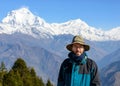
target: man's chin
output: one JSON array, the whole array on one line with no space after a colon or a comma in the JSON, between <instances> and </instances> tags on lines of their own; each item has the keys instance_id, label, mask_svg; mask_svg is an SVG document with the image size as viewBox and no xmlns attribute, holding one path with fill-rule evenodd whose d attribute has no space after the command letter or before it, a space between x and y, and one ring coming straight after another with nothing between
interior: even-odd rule
<instances>
[{"instance_id":1,"label":"man's chin","mask_svg":"<svg viewBox=\"0 0 120 86\"><path fill-rule=\"evenodd\" d=\"M77 56L80 56L82 54L80 53L76 53Z\"/></svg>"}]
</instances>

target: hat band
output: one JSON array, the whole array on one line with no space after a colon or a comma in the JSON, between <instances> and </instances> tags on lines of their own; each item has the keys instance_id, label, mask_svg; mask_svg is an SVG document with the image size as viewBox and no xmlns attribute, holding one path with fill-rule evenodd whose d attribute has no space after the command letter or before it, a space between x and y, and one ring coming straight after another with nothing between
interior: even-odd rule
<instances>
[{"instance_id":1,"label":"hat band","mask_svg":"<svg viewBox=\"0 0 120 86\"><path fill-rule=\"evenodd\" d=\"M77 41L73 42L72 45L74 43L85 44L85 42Z\"/></svg>"}]
</instances>

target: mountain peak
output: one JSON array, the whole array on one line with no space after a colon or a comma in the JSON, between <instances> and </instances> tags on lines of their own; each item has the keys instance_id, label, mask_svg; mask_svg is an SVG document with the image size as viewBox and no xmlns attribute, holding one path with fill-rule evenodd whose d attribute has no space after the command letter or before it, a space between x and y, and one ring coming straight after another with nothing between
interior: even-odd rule
<instances>
[{"instance_id":1,"label":"mountain peak","mask_svg":"<svg viewBox=\"0 0 120 86\"><path fill-rule=\"evenodd\" d=\"M29 9L30 8L26 8L25 7L21 8L17 10L16 11L20 13L31 14L32 14Z\"/></svg>"},{"instance_id":2,"label":"mountain peak","mask_svg":"<svg viewBox=\"0 0 120 86\"><path fill-rule=\"evenodd\" d=\"M5 17L2 21L2 23L5 23L13 25L32 25L37 22L36 21L38 22L36 23L43 21L43 20L33 14L32 13L28 8L19 8L21 9L10 11L12 12L8 13L7 17Z\"/></svg>"},{"instance_id":3,"label":"mountain peak","mask_svg":"<svg viewBox=\"0 0 120 86\"><path fill-rule=\"evenodd\" d=\"M120 28L114 28L114 29L109 31L105 31L98 29L95 28L90 26L85 22L80 19L72 20L62 23L53 23L51 24L47 23L41 18L40 17L33 14L32 13L28 8L19 8L21 9L14 10L10 12L9 13L2 21L1 25L0 23L1 30L0 28L0 33L7 33L7 34L11 33L20 32L26 34L34 36L32 37L36 37L40 38L42 36L44 39L44 35L48 37L49 39L49 37L53 37L55 35L69 34L74 35L82 35L83 37L84 38L90 40L96 41L113 40L120 40L120 38L119 34Z\"/></svg>"}]
</instances>

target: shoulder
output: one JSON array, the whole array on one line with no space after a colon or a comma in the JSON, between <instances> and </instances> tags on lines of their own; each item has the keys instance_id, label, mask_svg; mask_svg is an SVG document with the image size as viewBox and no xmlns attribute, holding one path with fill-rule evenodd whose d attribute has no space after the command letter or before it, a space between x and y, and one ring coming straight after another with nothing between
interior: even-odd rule
<instances>
[{"instance_id":1,"label":"shoulder","mask_svg":"<svg viewBox=\"0 0 120 86\"><path fill-rule=\"evenodd\" d=\"M70 59L71 58L67 58L62 62L61 66L63 67L70 66L72 65L72 63Z\"/></svg>"},{"instance_id":2,"label":"shoulder","mask_svg":"<svg viewBox=\"0 0 120 86\"><path fill-rule=\"evenodd\" d=\"M87 58L87 60L89 63L96 64L96 62L90 58Z\"/></svg>"},{"instance_id":3,"label":"shoulder","mask_svg":"<svg viewBox=\"0 0 120 86\"><path fill-rule=\"evenodd\" d=\"M92 66L93 67L97 68L97 65L95 61L89 58L87 58L87 64Z\"/></svg>"},{"instance_id":4,"label":"shoulder","mask_svg":"<svg viewBox=\"0 0 120 86\"><path fill-rule=\"evenodd\" d=\"M61 63L65 65L66 64L67 64L71 62L70 58L67 58Z\"/></svg>"}]
</instances>

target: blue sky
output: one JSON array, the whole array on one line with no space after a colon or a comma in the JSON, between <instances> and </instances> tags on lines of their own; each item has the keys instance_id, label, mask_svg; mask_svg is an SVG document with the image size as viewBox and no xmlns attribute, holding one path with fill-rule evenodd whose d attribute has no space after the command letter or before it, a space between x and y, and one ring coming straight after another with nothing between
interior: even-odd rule
<instances>
[{"instance_id":1,"label":"blue sky","mask_svg":"<svg viewBox=\"0 0 120 86\"><path fill-rule=\"evenodd\" d=\"M46 22L51 23L61 23L66 22L70 20L81 19L81 20L86 22L89 26L91 26L95 27L99 29L108 30L113 28L118 27L120 26L120 0L13 0L7 1L9 0L2 0L0 3L0 21L5 17L6 17L8 12L18 9L22 7L28 7L31 12L36 15L44 19Z\"/></svg>"}]
</instances>

